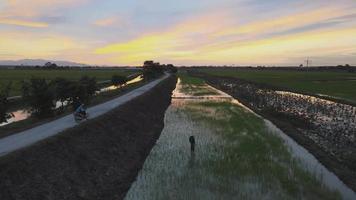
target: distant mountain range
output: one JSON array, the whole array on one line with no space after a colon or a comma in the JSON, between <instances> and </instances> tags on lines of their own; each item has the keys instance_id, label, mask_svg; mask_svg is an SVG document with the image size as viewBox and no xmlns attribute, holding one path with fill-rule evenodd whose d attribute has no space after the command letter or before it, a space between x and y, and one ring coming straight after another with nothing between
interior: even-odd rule
<instances>
[{"instance_id":1,"label":"distant mountain range","mask_svg":"<svg viewBox=\"0 0 356 200\"><path fill-rule=\"evenodd\" d=\"M0 66L22 66L20 65L27 66L43 66L48 62L54 63L58 65L59 66L79 66L77 67L89 66L85 64L68 61L58 61L39 59L23 59L21 60L0 60Z\"/></svg>"}]
</instances>

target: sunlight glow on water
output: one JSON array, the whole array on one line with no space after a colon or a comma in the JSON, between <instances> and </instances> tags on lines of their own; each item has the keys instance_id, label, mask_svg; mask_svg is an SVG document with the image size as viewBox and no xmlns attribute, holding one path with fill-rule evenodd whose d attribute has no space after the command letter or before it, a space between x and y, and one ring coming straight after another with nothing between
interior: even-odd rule
<instances>
[{"instance_id":1,"label":"sunlight glow on water","mask_svg":"<svg viewBox=\"0 0 356 200\"><path fill-rule=\"evenodd\" d=\"M20 111L12 112L12 116L7 122L1 123L0 122L0 127L3 126L8 125L8 124L23 120L28 118L29 116L30 118L30 114L27 112L23 110L18 110Z\"/></svg>"},{"instance_id":2,"label":"sunlight glow on water","mask_svg":"<svg viewBox=\"0 0 356 200\"><path fill-rule=\"evenodd\" d=\"M141 75L139 76L138 76L135 78L131 80L127 81L125 85L118 86L112 85L111 86L100 89L101 90L97 92L97 94L101 94L100 93L109 91L116 90L128 85L139 82L143 80L143 76Z\"/></svg>"}]
</instances>

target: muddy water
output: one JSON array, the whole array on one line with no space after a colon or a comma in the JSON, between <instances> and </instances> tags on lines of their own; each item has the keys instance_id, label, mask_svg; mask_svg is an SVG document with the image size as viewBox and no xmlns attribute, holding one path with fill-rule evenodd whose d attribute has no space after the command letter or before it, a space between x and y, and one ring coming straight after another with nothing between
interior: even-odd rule
<instances>
[{"instance_id":1,"label":"muddy water","mask_svg":"<svg viewBox=\"0 0 356 200\"><path fill-rule=\"evenodd\" d=\"M16 122L24 120L30 117L31 115L24 109L19 109L21 110L17 110L11 113L11 117L9 118L7 122L1 123L0 122L0 127L3 126ZM132 80L127 81L125 85L121 86L114 86L114 85L107 87L103 88L96 92L97 95L101 93L119 89L125 86L142 81L144 77L140 76L136 76L138 77L132 79ZM57 101L56 104L56 109L60 108L62 106L67 106L68 102L66 101L62 103L62 102Z\"/></svg>"},{"instance_id":2,"label":"muddy water","mask_svg":"<svg viewBox=\"0 0 356 200\"><path fill-rule=\"evenodd\" d=\"M244 106L223 92L219 91L217 95L201 96L193 96L185 94L180 91L181 86L179 81L177 87L173 94L172 104L166 112L165 119L165 126L160 137L155 146L152 150L136 180L130 189L126 197L127 200L136 199L249 199L275 199L277 198L288 199L292 198L278 191L278 186L273 190L269 190L261 183L253 177L241 179L221 177L211 173L210 166L206 166L205 160L216 161L226 156L213 147L225 145L224 141L216 134L216 130L212 129L210 125L195 121L185 112L183 108L188 105L194 104L198 101L229 101L233 104L244 107ZM343 199L356 199L355 193L342 183L334 174L329 171L322 165L307 151L296 143L270 122L265 120L266 128L273 134L275 134L282 138L290 153L301 162L305 169L318 178L321 183L331 190L335 190L339 192ZM190 146L188 139L191 134L195 136L198 143L198 147L195 153L190 153ZM208 86L211 89L216 90Z\"/></svg>"}]
</instances>

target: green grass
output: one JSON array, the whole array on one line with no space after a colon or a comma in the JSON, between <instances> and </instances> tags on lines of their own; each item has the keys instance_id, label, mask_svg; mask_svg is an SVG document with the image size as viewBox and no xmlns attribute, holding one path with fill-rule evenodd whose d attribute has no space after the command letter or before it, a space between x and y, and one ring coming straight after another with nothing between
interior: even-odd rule
<instances>
[{"instance_id":1,"label":"green grass","mask_svg":"<svg viewBox=\"0 0 356 200\"><path fill-rule=\"evenodd\" d=\"M165 126L157 143L146 160L142 170L127 195L127 199L244 199L341 199L340 194L323 186L317 175L308 172L299 161L292 156L287 147L279 136L270 132L262 119L238 105L226 100L212 100L173 99L172 104L165 114ZM187 77L183 77L182 83L197 88L205 86L200 80ZM196 146L195 153L190 153L188 138L193 135L196 139Z\"/></svg>"},{"instance_id":2,"label":"green grass","mask_svg":"<svg viewBox=\"0 0 356 200\"><path fill-rule=\"evenodd\" d=\"M178 74L182 84L185 85L192 85L201 86L205 84L205 81L199 78L194 77L190 76L185 73L180 73Z\"/></svg>"},{"instance_id":3,"label":"green grass","mask_svg":"<svg viewBox=\"0 0 356 200\"><path fill-rule=\"evenodd\" d=\"M200 69L200 71L213 75L232 77L236 77L242 79L255 82L268 84L277 87L289 89L298 92L312 94L319 94L326 95L350 101L356 103L356 73L332 72L306 72L292 71L270 70L265 70L261 71L244 69L246 70L230 69Z\"/></svg>"},{"instance_id":4,"label":"green grass","mask_svg":"<svg viewBox=\"0 0 356 200\"><path fill-rule=\"evenodd\" d=\"M316 176L304 170L299 161L293 158L284 144L281 138L268 132L262 119L245 110L241 107L228 102L198 102L189 104L184 110L190 115L194 121L207 124L219 136L223 139L223 142L211 148L219 150L223 156L216 157L204 161L200 166L207 169L209 174L213 174L217 177L224 180L224 188L229 191L228 187L234 185L234 178L240 181L252 180L265 191L278 191L278 196L282 199L288 199L292 197L298 199L340 199L339 194L326 188L318 181Z\"/></svg>"},{"instance_id":5,"label":"green grass","mask_svg":"<svg viewBox=\"0 0 356 200\"><path fill-rule=\"evenodd\" d=\"M287 147L279 136L269 133L269 132L263 120L243 108L228 101L223 102L219 101L196 101L186 105L183 110L190 115L193 121L203 123L209 126L223 141L223 142L211 148L220 150L224 156L219 156L212 159L205 160L201 165L203 168L207 166L208 173L214 175L223 179L225 190L229 191L228 187L234 185L234 177L240 181L253 180L263 188L262 190L271 191L278 191L283 199L287 199L291 197L298 199L341 199L340 195L336 192L325 188L315 175L311 174L303 168L302 164L292 156ZM202 83L194 81L199 85Z\"/></svg>"},{"instance_id":6,"label":"green grass","mask_svg":"<svg viewBox=\"0 0 356 200\"><path fill-rule=\"evenodd\" d=\"M216 95L217 93L209 88L206 87L205 81L199 78L193 77L190 76L185 73L179 73L179 77L183 86L181 91L190 95L197 96L212 95Z\"/></svg>"},{"instance_id":7,"label":"green grass","mask_svg":"<svg viewBox=\"0 0 356 200\"><path fill-rule=\"evenodd\" d=\"M71 80L78 80L83 76L96 77L96 80L99 81L110 80L113 74L128 76L127 75L133 74L139 72L134 70L118 69L104 69L100 70L78 69L52 70L29 69L0 69L0 86L8 84L11 81L12 85L10 96L21 95L21 81L30 79L32 77L46 78L48 80L52 80L58 77L65 78Z\"/></svg>"}]
</instances>

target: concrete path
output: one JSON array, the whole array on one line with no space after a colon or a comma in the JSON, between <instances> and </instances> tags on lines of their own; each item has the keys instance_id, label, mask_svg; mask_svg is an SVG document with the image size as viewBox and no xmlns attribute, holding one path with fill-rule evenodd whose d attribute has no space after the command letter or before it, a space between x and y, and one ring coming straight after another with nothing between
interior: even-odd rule
<instances>
[{"instance_id":1,"label":"concrete path","mask_svg":"<svg viewBox=\"0 0 356 200\"><path fill-rule=\"evenodd\" d=\"M45 139L55 135L69 128L72 128L78 124L75 122L72 114L66 116L48 123L9 136L4 138L0 139L0 157L12 152L29 146L37 142ZM117 98L96 106L92 107L87 110L90 116L90 119L97 117L104 114L113 109L141 95L148 91L154 87L159 83L170 76L166 74L165 76L159 79L145 85Z\"/></svg>"}]
</instances>

